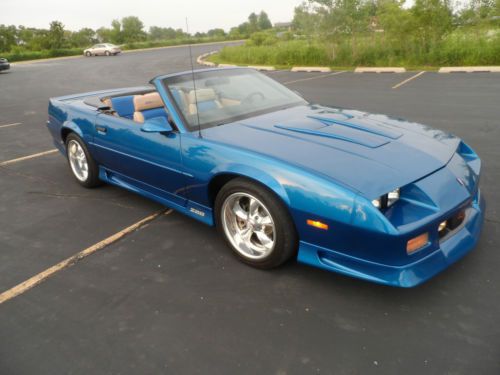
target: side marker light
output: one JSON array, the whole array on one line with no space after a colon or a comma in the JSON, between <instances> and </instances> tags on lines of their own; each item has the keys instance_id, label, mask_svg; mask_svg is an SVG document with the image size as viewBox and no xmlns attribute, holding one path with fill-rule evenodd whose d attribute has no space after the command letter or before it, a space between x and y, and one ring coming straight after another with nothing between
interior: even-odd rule
<instances>
[{"instance_id":1,"label":"side marker light","mask_svg":"<svg viewBox=\"0 0 500 375\"><path fill-rule=\"evenodd\" d=\"M307 225L324 230L328 230L328 225L319 221L315 221L315 220L308 219L307 221Z\"/></svg>"},{"instance_id":2,"label":"side marker light","mask_svg":"<svg viewBox=\"0 0 500 375\"><path fill-rule=\"evenodd\" d=\"M407 253L410 254L422 248L427 245L429 241L429 237L428 233L425 233L411 239L407 242Z\"/></svg>"}]
</instances>

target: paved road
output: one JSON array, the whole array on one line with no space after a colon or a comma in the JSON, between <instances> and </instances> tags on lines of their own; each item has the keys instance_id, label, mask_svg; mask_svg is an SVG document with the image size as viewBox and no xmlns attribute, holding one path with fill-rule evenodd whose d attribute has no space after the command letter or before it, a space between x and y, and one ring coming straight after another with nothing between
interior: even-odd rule
<instances>
[{"instance_id":1,"label":"paved road","mask_svg":"<svg viewBox=\"0 0 500 375\"><path fill-rule=\"evenodd\" d=\"M26 293L0 305L0 374L157 374L161 373L300 374L496 374L500 373L500 272L499 232L500 134L499 109L500 75L479 73L446 75L427 73L395 90L390 88L414 74L297 74L277 71L269 75L303 94L309 100L328 105L351 107L404 117L450 131L462 137L479 152L485 163L481 186L489 204L483 236L476 251L428 283L408 291L371 284L293 263L268 273L247 267L235 260L213 229L175 213L168 214L60 273ZM54 154L0 168L0 292L16 284L158 210L161 206L128 192L109 186L87 191L74 183L62 156ZM189 68L188 52L184 47L126 54L113 58L76 59L20 65L0 77L0 124L22 123L13 127L0 128L0 162L53 148L44 124L48 97L91 90L144 84L155 75ZM194 55L213 50L215 46L195 46Z\"/></svg>"}]
</instances>

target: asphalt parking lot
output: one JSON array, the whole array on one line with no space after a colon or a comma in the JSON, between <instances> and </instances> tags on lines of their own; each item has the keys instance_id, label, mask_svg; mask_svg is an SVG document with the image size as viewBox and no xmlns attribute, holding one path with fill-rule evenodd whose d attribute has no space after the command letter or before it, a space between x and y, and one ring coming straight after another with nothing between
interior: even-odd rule
<instances>
[{"instance_id":1,"label":"asphalt parking lot","mask_svg":"<svg viewBox=\"0 0 500 375\"><path fill-rule=\"evenodd\" d=\"M483 161L481 188L488 205L483 234L477 249L428 283L413 289L393 289L314 269L292 262L274 271L258 271L237 261L214 230L170 210L94 254L61 271L22 294L0 304L0 374L310 374L500 374L500 192L500 73L441 74L428 72L398 86L419 72L398 74L298 73L278 71L267 74L302 94L310 102L382 113L432 125L460 136L479 153ZM51 139L45 127L48 97L101 89L143 85L155 75L189 69L189 53L185 47L127 53L116 57L79 58L14 65L11 71L0 75L0 293L164 208L155 203L113 186L87 190L75 184L63 156L55 152L5 165L1 162L52 150ZM219 48L213 46L193 46L193 56Z\"/></svg>"}]
</instances>

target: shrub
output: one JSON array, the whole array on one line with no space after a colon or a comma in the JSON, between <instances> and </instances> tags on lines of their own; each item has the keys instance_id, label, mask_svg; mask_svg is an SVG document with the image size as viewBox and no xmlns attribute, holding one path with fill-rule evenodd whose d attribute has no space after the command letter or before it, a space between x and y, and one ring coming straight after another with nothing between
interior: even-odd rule
<instances>
[{"instance_id":1,"label":"shrub","mask_svg":"<svg viewBox=\"0 0 500 375\"><path fill-rule=\"evenodd\" d=\"M342 38L330 41L310 42L303 40L280 41L276 39L268 39L270 34L262 33L257 33L252 36L251 42L241 46L225 47L215 59L221 62L240 64L258 64L283 66L304 65L314 66L319 65L332 66L411 66L496 65L500 64L500 34L487 31L481 32L463 31L452 33L437 41L423 43L415 37L407 36L392 40L381 34L358 35L351 38Z\"/></svg>"}]
</instances>

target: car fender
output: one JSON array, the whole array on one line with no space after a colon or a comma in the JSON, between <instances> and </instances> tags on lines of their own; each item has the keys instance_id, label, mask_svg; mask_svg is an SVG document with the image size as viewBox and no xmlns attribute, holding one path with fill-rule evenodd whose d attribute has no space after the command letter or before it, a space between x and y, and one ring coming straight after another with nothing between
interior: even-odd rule
<instances>
[{"instance_id":1,"label":"car fender","mask_svg":"<svg viewBox=\"0 0 500 375\"><path fill-rule=\"evenodd\" d=\"M320 176L313 175L298 169L285 165L269 163L265 171L257 166L251 166L247 164L229 163L218 166L213 171L213 178L223 173L234 174L254 180L262 184L271 190L284 202L292 217L300 237L305 240L311 240L317 236L318 230L307 225L308 220L325 222L332 227L349 226L352 221L353 209L356 193L348 190Z\"/></svg>"},{"instance_id":2,"label":"car fender","mask_svg":"<svg viewBox=\"0 0 500 375\"><path fill-rule=\"evenodd\" d=\"M271 190L288 206L290 206L290 201L287 193L283 186L276 178L260 169L244 164L233 163L227 164L219 165L211 171L212 179L216 178L223 174L230 174L237 175L256 181Z\"/></svg>"}]
</instances>

